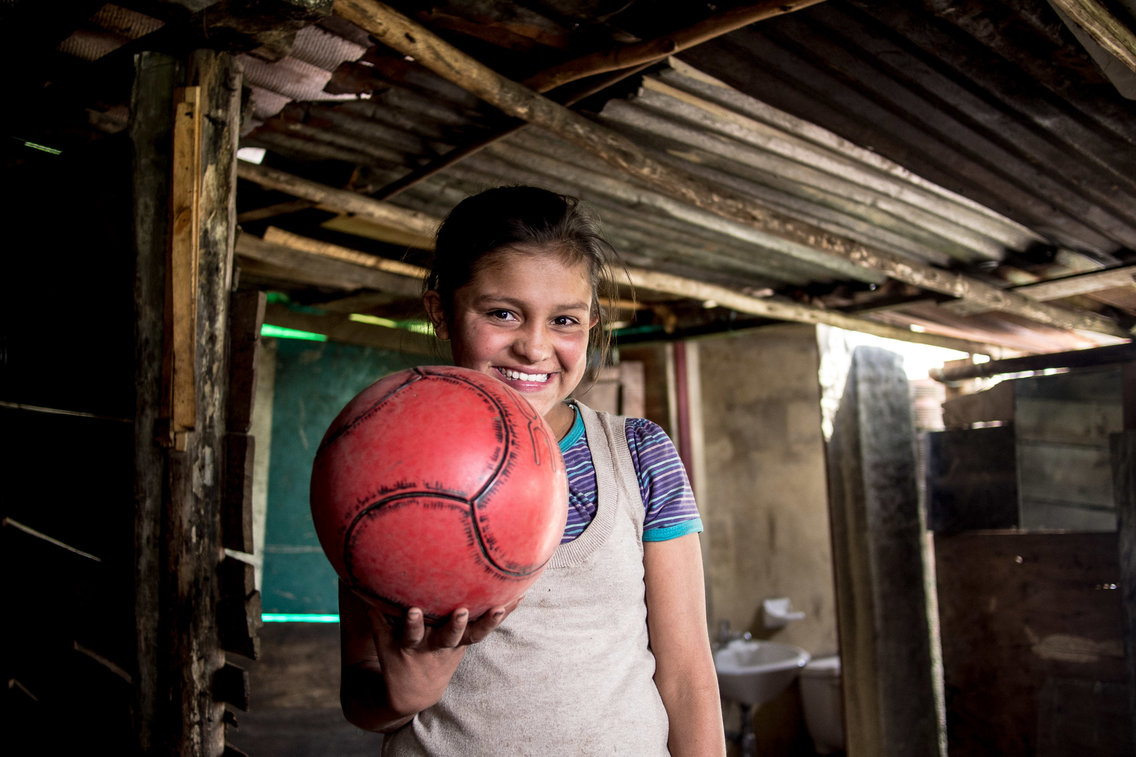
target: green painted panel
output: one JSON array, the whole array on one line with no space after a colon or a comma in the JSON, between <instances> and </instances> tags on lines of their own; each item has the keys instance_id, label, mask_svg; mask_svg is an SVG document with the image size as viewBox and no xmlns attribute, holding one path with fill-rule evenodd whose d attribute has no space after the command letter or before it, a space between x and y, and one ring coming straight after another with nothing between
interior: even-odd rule
<instances>
[{"instance_id":1,"label":"green painted panel","mask_svg":"<svg viewBox=\"0 0 1136 757\"><path fill-rule=\"evenodd\" d=\"M312 463L321 438L335 416L351 398L384 375L423 363L421 356L329 342L277 340L277 348L265 534L264 569L261 588L264 613L337 613L336 577L320 547L312 523L309 506L309 482Z\"/></svg>"}]
</instances>

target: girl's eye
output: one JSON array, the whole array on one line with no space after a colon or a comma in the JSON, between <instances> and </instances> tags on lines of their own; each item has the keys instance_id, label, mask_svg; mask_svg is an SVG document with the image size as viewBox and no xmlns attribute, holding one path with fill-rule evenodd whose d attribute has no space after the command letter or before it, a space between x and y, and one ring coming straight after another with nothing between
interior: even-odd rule
<instances>
[{"instance_id":1,"label":"girl's eye","mask_svg":"<svg viewBox=\"0 0 1136 757\"><path fill-rule=\"evenodd\" d=\"M488 314L491 318L504 321L509 320L513 317L510 311L504 309L490 310Z\"/></svg>"},{"instance_id":2,"label":"girl's eye","mask_svg":"<svg viewBox=\"0 0 1136 757\"><path fill-rule=\"evenodd\" d=\"M571 326L576 324L579 322L576 318L569 316L559 316L553 319L554 325L561 326Z\"/></svg>"}]
</instances>

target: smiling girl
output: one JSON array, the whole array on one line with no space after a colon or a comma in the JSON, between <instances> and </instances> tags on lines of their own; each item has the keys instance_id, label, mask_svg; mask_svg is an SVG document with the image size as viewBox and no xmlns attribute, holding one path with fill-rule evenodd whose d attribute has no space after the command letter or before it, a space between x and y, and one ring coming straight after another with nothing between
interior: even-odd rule
<instances>
[{"instance_id":1,"label":"smiling girl","mask_svg":"<svg viewBox=\"0 0 1136 757\"><path fill-rule=\"evenodd\" d=\"M707 632L699 532L703 529L685 472L669 437L653 422L598 413L570 398L584 376L590 351L604 357L607 347L601 298L614 293L609 265L614 253L575 199L533 187L503 187L468 198L452 211L438 232L434 263L423 300L438 337L450 341L455 364L490 375L520 393L542 414L558 438L569 476L569 516L562 542L542 575L519 603L473 618L458 608L443 626L427 627L420 608L412 608L395 624L341 585L342 703L346 717L361 728L384 732L384 755L635 755L725 755L719 696Z\"/></svg>"}]
</instances>

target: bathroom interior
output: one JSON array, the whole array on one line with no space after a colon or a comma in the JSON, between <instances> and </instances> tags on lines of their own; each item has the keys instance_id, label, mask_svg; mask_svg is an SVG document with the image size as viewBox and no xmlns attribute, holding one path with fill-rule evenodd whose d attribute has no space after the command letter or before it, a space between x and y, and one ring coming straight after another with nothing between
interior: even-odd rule
<instances>
[{"instance_id":1,"label":"bathroom interior","mask_svg":"<svg viewBox=\"0 0 1136 757\"><path fill-rule=\"evenodd\" d=\"M724 718L731 756L845 754L841 652L825 453L854 348L867 337L824 327L786 325L693 340L620 345L618 366L606 370L583 398L592 405L654 418L673 436L689 469L702 512L709 631L721 664ZM250 754L305 755L334 743L337 755L372 754L379 737L359 732L342 720L335 697L338 678L333 575L319 551L307 514L307 471L318 435L345 400L387 371L438 360L439 355L270 338L262 339L255 431L272 452L258 457L253 493L262 505L257 508L259 583L266 622L261 630L261 658L250 666L251 691L249 712L237 713L231 743ZM944 385L927 377L928 371L959 355L946 350L882 341L885 350L895 350L908 382L911 446L917 450L919 437L942 428ZM758 658L761 680L726 676L726 669L751 667ZM935 701L936 734L944 703Z\"/></svg>"}]
</instances>

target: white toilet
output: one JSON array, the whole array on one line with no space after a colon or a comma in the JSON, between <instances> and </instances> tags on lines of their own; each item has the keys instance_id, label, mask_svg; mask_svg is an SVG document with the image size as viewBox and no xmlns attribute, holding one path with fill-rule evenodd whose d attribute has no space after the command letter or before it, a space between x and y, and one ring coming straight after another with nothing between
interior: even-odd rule
<instances>
[{"instance_id":1,"label":"white toilet","mask_svg":"<svg viewBox=\"0 0 1136 757\"><path fill-rule=\"evenodd\" d=\"M835 656L813 658L800 672L800 687L806 724L817 755L826 755L845 750L843 719L843 705L840 658Z\"/></svg>"}]
</instances>

